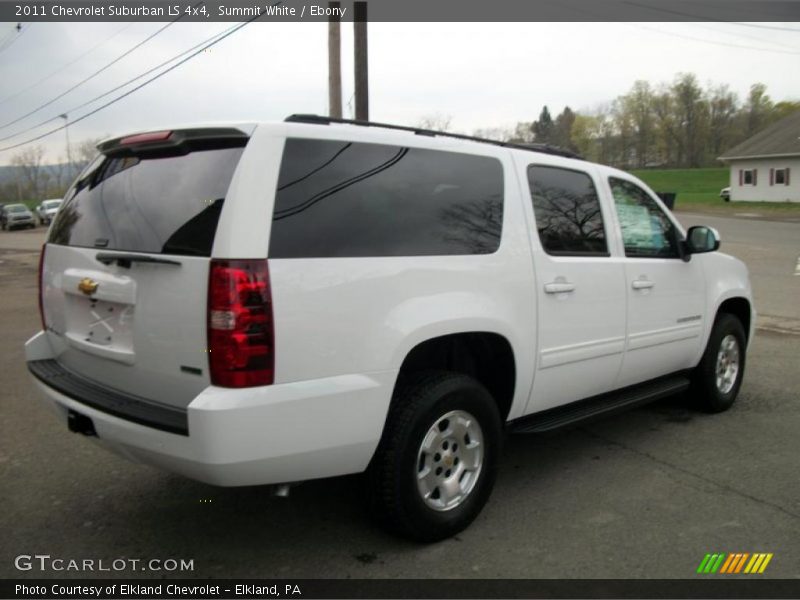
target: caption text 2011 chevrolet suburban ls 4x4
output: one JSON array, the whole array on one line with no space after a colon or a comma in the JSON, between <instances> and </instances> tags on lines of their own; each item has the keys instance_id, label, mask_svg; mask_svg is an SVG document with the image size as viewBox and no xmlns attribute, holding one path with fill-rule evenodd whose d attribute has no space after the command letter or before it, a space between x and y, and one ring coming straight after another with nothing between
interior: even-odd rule
<instances>
[{"instance_id":1,"label":"caption text 2011 chevrolet suburban ls 4x4","mask_svg":"<svg viewBox=\"0 0 800 600\"><path fill-rule=\"evenodd\" d=\"M504 431L541 432L685 390L702 410L723 411L733 403L741 383L754 320L748 272L742 262L719 252L717 232L702 226L685 231L646 185L624 172L552 152L400 128L296 117L281 123L176 129L113 139L99 145L100 154L69 189L41 254L40 302L43 330L26 343L27 364L37 386L70 429L91 435L125 456L206 482L227 486L285 483L365 471L371 509L391 530L422 540L441 539L466 527L485 504L492 488Z\"/></svg>"}]
</instances>

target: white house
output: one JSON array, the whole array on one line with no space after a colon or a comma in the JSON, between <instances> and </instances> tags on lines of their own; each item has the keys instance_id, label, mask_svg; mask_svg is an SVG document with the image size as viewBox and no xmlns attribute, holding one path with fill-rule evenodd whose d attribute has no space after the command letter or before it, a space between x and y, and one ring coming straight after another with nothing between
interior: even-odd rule
<instances>
[{"instance_id":1,"label":"white house","mask_svg":"<svg viewBox=\"0 0 800 600\"><path fill-rule=\"evenodd\" d=\"M800 111L796 111L729 150L718 159L730 164L730 201L781 201L800 202Z\"/></svg>"}]
</instances>

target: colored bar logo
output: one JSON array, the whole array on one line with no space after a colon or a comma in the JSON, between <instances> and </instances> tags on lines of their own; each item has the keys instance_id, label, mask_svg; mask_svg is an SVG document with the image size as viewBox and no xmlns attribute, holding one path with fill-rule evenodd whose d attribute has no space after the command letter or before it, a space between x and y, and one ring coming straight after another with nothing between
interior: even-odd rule
<instances>
[{"instance_id":1,"label":"colored bar logo","mask_svg":"<svg viewBox=\"0 0 800 600\"><path fill-rule=\"evenodd\" d=\"M696 570L697 574L762 574L773 557L773 553L732 553L728 554L724 553L705 554L705 556Z\"/></svg>"}]
</instances>

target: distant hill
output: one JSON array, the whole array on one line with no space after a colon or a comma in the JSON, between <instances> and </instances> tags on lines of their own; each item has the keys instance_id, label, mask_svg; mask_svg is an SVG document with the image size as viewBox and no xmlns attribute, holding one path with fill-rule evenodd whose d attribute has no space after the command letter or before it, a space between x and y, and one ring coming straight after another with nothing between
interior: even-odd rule
<instances>
[{"instance_id":1,"label":"distant hill","mask_svg":"<svg viewBox=\"0 0 800 600\"><path fill-rule=\"evenodd\" d=\"M7 165L9 166L0 166L0 186L6 183L14 182L16 179L20 171L19 167ZM42 165L41 169L52 174L58 171L58 169L63 167L66 165Z\"/></svg>"},{"instance_id":2,"label":"distant hill","mask_svg":"<svg viewBox=\"0 0 800 600\"><path fill-rule=\"evenodd\" d=\"M8 182L11 182L15 180L18 169L17 167L9 166L0 166L0 186Z\"/></svg>"}]
</instances>

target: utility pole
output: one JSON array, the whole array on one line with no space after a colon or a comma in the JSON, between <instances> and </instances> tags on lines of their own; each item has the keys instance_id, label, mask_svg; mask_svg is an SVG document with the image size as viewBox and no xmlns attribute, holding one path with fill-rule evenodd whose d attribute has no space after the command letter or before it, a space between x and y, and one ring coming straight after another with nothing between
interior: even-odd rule
<instances>
[{"instance_id":1,"label":"utility pole","mask_svg":"<svg viewBox=\"0 0 800 600\"><path fill-rule=\"evenodd\" d=\"M357 0L354 4L354 58L355 80L355 120L369 120L368 70L367 18L367 2Z\"/></svg>"},{"instance_id":2,"label":"utility pole","mask_svg":"<svg viewBox=\"0 0 800 600\"><path fill-rule=\"evenodd\" d=\"M329 2L328 5L332 10L328 25L328 64L329 86L329 116L335 118L342 118L341 65L341 46L339 9L341 4L340 2Z\"/></svg>"}]
</instances>

